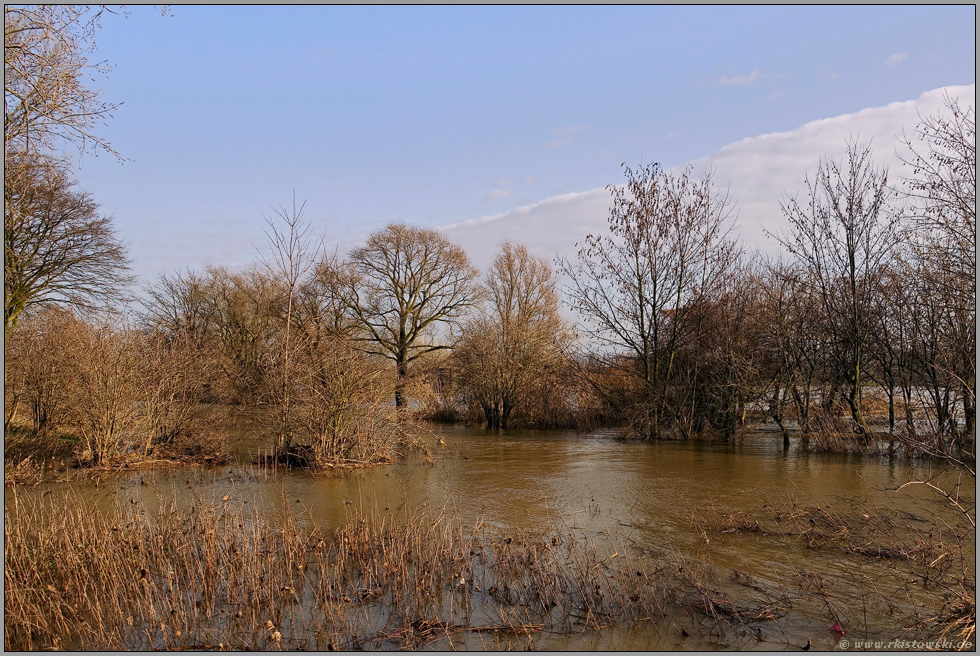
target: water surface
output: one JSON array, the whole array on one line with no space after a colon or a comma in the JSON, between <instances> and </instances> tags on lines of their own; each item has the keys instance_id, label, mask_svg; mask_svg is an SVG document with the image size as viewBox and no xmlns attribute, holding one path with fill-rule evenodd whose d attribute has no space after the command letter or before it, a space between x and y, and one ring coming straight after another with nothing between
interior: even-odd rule
<instances>
[{"instance_id":1,"label":"water surface","mask_svg":"<svg viewBox=\"0 0 980 656\"><path fill-rule=\"evenodd\" d=\"M910 526L926 527L936 515L954 524L961 520L936 493L919 484L896 490L902 483L935 475L934 465L911 462L900 457L809 454L786 448L775 434L759 433L732 444L622 442L611 431L586 434L558 431L489 431L455 426L433 428L430 463L416 456L391 465L315 476L306 471L276 472L235 464L203 470L149 471L98 476L73 481L73 491L94 507L108 512L117 502L137 501L152 509L177 497L182 505L227 496L275 514L287 503L305 519L328 531L343 525L352 510L393 510L408 504L459 513L466 525L481 521L506 529L568 526L610 553L621 548L651 560L667 553L694 558L715 568L722 579L741 573L794 598L792 608L782 619L757 625L764 633L696 631L705 618L681 613L638 629L622 627L585 635L536 637L534 647L552 649L792 649L811 641L816 649L834 649L841 637L828 630L835 618L846 622L847 638L899 638L904 609L884 609L873 601L889 594L917 601L918 590L891 590L870 594L876 584L895 586L895 562L830 549L813 549L799 538L724 531L726 517L764 516L775 506L784 509L819 507L847 517L868 514L868 521L877 521L876 510L899 511ZM264 444L253 423L230 436L239 463L249 463ZM832 602L800 589L801 572L814 572L826 579ZM45 495L55 508L67 484L50 482L37 488L16 490L17 495ZM974 507L975 480L966 478L960 492L964 506ZM946 471L932 480L950 487L957 475ZM454 646L479 648L481 643L464 641ZM8 505L14 493L9 487L4 494Z\"/></svg>"}]
</instances>

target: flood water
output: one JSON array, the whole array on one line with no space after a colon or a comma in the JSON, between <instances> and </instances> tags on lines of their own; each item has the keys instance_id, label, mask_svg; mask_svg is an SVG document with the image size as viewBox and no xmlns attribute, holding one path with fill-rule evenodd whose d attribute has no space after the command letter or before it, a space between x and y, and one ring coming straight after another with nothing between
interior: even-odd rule
<instances>
[{"instance_id":1,"label":"flood water","mask_svg":"<svg viewBox=\"0 0 980 656\"><path fill-rule=\"evenodd\" d=\"M638 628L621 627L580 635L538 637L532 646L543 649L794 649L810 641L815 649L838 649L840 637L828 628L839 619L850 640L916 638L900 631L918 597L916 589L897 589L894 562L832 549L811 549L798 537L725 530L725 519L745 514L762 518L775 505L789 513L793 507L815 506L876 521L874 510L900 511L910 524L925 529L936 515L954 524L962 519L935 492L920 484L895 490L908 481L933 475L928 465L900 458L798 453L795 443L786 451L776 434L758 433L732 445L685 442L638 443L615 440L613 431L590 434L556 431L488 431L457 426L433 428L431 463L415 457L386 466L315 475L299 470L268 475L251 466L228 465L203 470L149 471L108 475L72 481L73 492L106 512L116 503L134 500L152 508L177 496L181 503L229 495L275 514L287 502L307 520L329 531L348 520L350 508L392 510L405 504L459 512L465 525L479 520L507 529L568 525L609 553L624 548L641 558L667 552L694 558L716 568L722 580L729 580L734 570L793 597L792 607L781 618L757 625L763 633L697 631L705 618L683 612ZM239 463L250 463L262 446L253 429L241 429L230 441ZM827 597L801 592L801 572L817 572L826 582ZM66 483L51 483L16 491L17 496L43 495L55 505ZM972 509L975 502L975 479L963 479L960 504ZM945 472L932 479L942 487L954 484L957 474ZM892 609L882 607L881 597L897 599ZM9 505L13 491L4 492Z\"/></svg>"}]
</instances>

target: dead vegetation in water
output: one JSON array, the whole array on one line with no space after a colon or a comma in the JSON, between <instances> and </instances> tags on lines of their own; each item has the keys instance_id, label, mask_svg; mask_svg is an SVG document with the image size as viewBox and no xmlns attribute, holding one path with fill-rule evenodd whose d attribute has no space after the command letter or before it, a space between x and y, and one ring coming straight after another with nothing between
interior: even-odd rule
<instances>
[{"instance_id":1,"label":"dead vegetation in water","mask_svg":"<svg viewBox=\"0 0 980 656\"><path fill-rule=\"evenodd\" d=\"M134 500L105 514L90 511L71 493L56 507L15 497L5 510L5 648L10 649L306 649L329 650L378 649L534 648L542 636L575 634L660 620L678 612L691 616L706 634L778 619L790 603L742 574L726 583L710 568L666 551L652 562L631 547L596 543L576 529L554 525L542 530L506 529L484 525L465 526L456 514L406 508L351 512L346 524L329 536L283 501L283 510L271 518L228 496L210 502L199 497L189 509L171 502L151 511Z\"/></svg>"},{"instance_id":2,"label":"dead vegetation in water","mask_svg":"<svg viewBox=\"0 0 980 656\"><path fill-rule=\"evenodd\" d=\"M11 486L18 485L21 486L34 486L39 484L43 480L44 472L44 466L28 456L19 461L4 464L4 486Z\"/></svg>"},{"instance_id":3,"label":"dead vegetation in water","mask_svg":"<svg viewBox=\"0 0 980 656\"><path fill-rule=\"evenodd\" d=\"M720 513L713 518L714 533L735 539L765 540L772 548L789 546L821 552L837 560L842 575L831 580L810 570L803 558L795 570L797 592L801 598L815 600L824 606L829 620L849 625L859 625L866 620L868 608L896 616L904 630L941 639L956 638L959 644L974 639L976 622L975 530L974 509L959 507L957 513L931 514L926 518L900 510L884 508L858 508L854 503L836 507L802 503L791 497L785 502L765 501L758 513Z\"/></svg>"},{"instance_id":4,"label":"dead vegetation in water","mask_svg":"<svg viewBox=\"0 0 980 656\"><path fill-rule=\"evenodd\" d=\"M670 582L658 573L649 572L622 552L607 553L568 531L505 531L480 525L467 528L455 516L404 509L397 513L352 514L347 524L330 537L286 509L276 519L266 519L227 498L211 503L199 499L189 510L171 503L151 512L134 501L106 514L91 511L70 494L57 512L15 497L5 510L5 649L321 649L453 648L464 635L490 648L518 638L531 644L543 632L572 633L664 616Z\"/></svg>"},{"instance_id":5,"label":"dead vegetation in water","mask_svg":"<svg viewBox=\"0 0 980 656\"><path fill-rule=\"evenodd\" d=\"M771 589L744 572L733 570L728 580L714 567L692 559L678 559L673 574L676 603L689 614L701 617L701 623L709 631L723 637L728 630L736 629L743 634L749 631L756 633L761 631L760 625L777 620L787 614L793 607L791 598L782 591Z\"/></svg>"}]
</instances>

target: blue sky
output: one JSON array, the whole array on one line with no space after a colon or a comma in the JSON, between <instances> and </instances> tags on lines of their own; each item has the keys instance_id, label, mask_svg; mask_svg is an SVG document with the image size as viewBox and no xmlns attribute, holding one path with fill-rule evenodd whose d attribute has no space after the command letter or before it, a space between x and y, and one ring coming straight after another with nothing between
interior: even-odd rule
<instances>
[{"instance_id":1,"label":"blue sky","mask_svg":"<svg viewBox=\"0 0 980 656\"><path fill-rule=\"evenodd\" d=\"M115 65L109 75L95 79L109 101L124 103L101 132L128 161L120 163L107 156L82 158L78 179L114 218L121 237L129 243L136 273L147 278L179 268L246 264L262 241L263 218L292 197L307 201L306 215L341 251L392 220L440 226L518 210L558 195L591 191L621 180L620 164L658 161L669 167L705 158L729 144L768 133L794 131L809 122L918 98L926 91L975 82L975 10L972 6L676 7L196 7L174 6L170 17L144 6L103 20L97 57Z\"/></svg>"}]
</instances>

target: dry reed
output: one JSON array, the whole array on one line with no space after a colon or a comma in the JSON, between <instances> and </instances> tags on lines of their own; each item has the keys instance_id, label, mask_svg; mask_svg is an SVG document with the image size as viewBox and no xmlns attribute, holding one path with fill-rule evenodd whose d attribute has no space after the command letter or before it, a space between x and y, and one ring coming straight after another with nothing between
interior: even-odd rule
<instances>
[{"instance_id":1,"label":"dry reed","mask_svg":"<svg viewBox=\"0 0 980 656\"><path fill-rule=\"evenodd\" d=\"M465 528L457 516L409 510L393 513L352 514L348 523L329 537L289 510L265 519L227 498L211 503L198 499L190 509L179 509L173 501L151 512L134 501L104 515L86 510L70 492L57 511L15 495L5 510L5 648L18 650L57 649L328 649L451 647L468 638L498 646L516 637L532 642L539 632L578 632L663 616L666 608L667 581L651 575L621 552L605 553L571 532L499 531L481 525Z\"/></svg>"}]
</instances>

